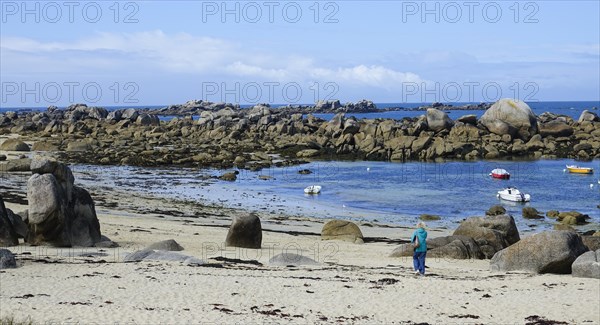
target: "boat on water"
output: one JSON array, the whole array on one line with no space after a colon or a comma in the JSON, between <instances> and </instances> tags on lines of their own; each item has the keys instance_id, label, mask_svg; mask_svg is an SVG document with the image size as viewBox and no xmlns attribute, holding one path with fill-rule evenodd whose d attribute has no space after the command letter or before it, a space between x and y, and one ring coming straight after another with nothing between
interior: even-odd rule
<instances>
[{"instance_id":1,"label":"boat on water","mask_svg":"<svg viewBox=\"0 0 600 325\"><path fill-rule=\"evenodd\" d=\"M493 169L489 175L493 178L498 179L503 179L507 180L510 179L510 173L504 169L496 168L497 169Z\"/></svg>"},{"instance_id":2,"label":"boat on water","mask_svg":"<svg viewBox=\"0 0 600 325\"><path fill-rule=\"evenodd\" d=\"M317 185L311 185L313 186L309 186L304 189L304 193L307 194L319 194L321 190L321 186Z\"/></svg>"},{"instance_id":3,"label":"boat on water","mask_svg":"<svg viewBox=\"0 0 600 325\"><path fill-rule=\"evenodd\" d=\"M569 173L584 174L592 174L593 172L593 168L589 167L582 167L575 165L567 165L566 168Z\"/></svg>"},{"instance_id":4,"label":"boat on water","mask_svg":"<svg viewBox=\"0 0 600 325\"><path fill-rule=\"evenodd\" d=\"M523 193L516 188L514 187L509 187L497 192L497 196L500 200L501 199L514 202L529 202L531 198L532 197L528 194Z\"/></svg>"}]
</instances>

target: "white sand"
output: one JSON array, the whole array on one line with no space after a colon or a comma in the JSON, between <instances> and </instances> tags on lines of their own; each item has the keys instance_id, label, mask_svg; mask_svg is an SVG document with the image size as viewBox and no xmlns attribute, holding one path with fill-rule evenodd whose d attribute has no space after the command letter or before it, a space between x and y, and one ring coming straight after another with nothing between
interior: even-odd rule
<instances>
[{"instance_id":1,"label":"white sand","mask_svg":"<svg viewBox=\"0 0 600 325\"><path fill-rule=\"evenodd\" d=\"M214 222L210 219L159 218L99 208L102 233L120 244L120 248L102 250L109 255L101 257L67 257L68 253L100 252L94 248L69 250L44 247L18 246L10 249L17 254L19 268L4 270L0 274L0 316L21 320L30 319L35 322L128 323L194 323L205 322L228 323L381 323L424 322L442 324L487 323L526 323L526 317L537 315L554 320L580 324L600 324L600 280L577 278L566 275L495 274L488 271L489 261L427 259L427 276L419 277L412 274L412 258L389 258L394 245L381 242L360 245L335 241L321 241L318 236L307 235L295 236L263 230L263 250L227 248L222 247L228 228L209 226L228 223L227 218ZM182 254L193 255L206 261L210 266L187 266L180 263L156 262L120 263L123 254L142 248L151 243L173 238L185 248ZM274 267L267 264L270 257L283 251L296 252L321 262L318 267ZM263 229L289 230L319 233L322 221L280 221L263 219ZM408 238L411 229L368 227L362 226L366 237ZM258 260L263 266L217 261L217 257ZM430 237L444 235L445 231L430 230ZM9 204L9 208L19 211L19 207ZM151 232L130 231L135 228ZM57 261L61 263L46 263L42 261Z\"/></svg>"}]
</instances>

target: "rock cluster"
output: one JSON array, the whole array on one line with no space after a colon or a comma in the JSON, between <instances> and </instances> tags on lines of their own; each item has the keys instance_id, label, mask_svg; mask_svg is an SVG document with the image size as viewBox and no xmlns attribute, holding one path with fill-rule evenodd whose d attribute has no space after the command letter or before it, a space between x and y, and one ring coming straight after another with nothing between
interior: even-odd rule
<instances>
[{"instance_id":1,"label":"rock cluster","mask_svg":"<svg viewBox=\"0 0 600 325\"><path fill-rule=\"evenodd\" d=\"M520 239L517 227L512 216L506 215L494 215L496 216L474 217L464 220L451 236L440 237L427 239L428 256L433 257L460 259L488 259L493 257L495 253L519 241ZM411 243L399 245L391 254L392 257L411 256L413 252Z\"/></svg>"},{"instance_id":2,"label":"rock cluster","mask_svg":"<svg viewBox=\"0 0 600 325\"><path fill-rule=\"evenodd\" d=\"M511 100L501 100L489 108L479 121L473 114L453 120L444 112L431 107L424 116L399 121L387 119L355 119L340 112L328 122L308 114L291 113L283 109L273 109L266 105L257 105L249 109L240 109L232 105L217 105L213 110L201 110L199 120L189 116L175 118L165 123L147 111L130 109L107 112L102 108L74 105L64 110L51 108L44 112L10 113L0 114L0 133L19 133L24 140L34 141L33 150L58 150L67 161L100 164L121 164L145 166L174 165L233 167L257 169L274 165L296 164L307 158L330 157L334 155L338 159L393 160L391 161L450 159L493 159L505 157L550 158L559 157L585 159L600 157L600 120L596 114L585 111L577 121L569 117L545 113L536 117L525 103ZM271 154L280 154L284 159L275 159ZM359 103L359 107L371 107L367 103ZM339 104L334 102L326 105L335 106Z\"/></svg>"}]
</instances>

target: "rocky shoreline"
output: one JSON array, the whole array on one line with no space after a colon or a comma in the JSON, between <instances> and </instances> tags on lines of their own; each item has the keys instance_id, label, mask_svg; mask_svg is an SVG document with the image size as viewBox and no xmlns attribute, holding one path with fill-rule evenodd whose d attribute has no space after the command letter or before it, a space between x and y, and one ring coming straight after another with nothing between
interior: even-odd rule
<instances>
[{"instance_id":1,"label":"rocky shoreline","mask_svg":"<svg viewBox=\"0 0 600 325\"><path fill-rule=\"evenodd\" d=\"M600 158L600 118L594 113L585 110L578 119L547 113L536 116L524 102L503 99L491 106L481 118L467 114L452 121L443 110L429 108L424 115L399 121L390 119L357 119L338 112L329 122L309 114L292 113L260 105L245 110L229 105L210 111L202 110L198 120L190 116L178 117L166 122L145 110L128 109L114 111L78 104L63 110L50 107L46 112L0 113L0 135L19 134L18 139L5 140L0 150L44 151L56 153L61 160L68 162L107 165L162 166L167 165L251 169L298 164L307 159L352 159L382 161L428 161L445 160L570 158L584 160ZM3 166L9 170L17 167Z\"/></svg>"}]
</instances>

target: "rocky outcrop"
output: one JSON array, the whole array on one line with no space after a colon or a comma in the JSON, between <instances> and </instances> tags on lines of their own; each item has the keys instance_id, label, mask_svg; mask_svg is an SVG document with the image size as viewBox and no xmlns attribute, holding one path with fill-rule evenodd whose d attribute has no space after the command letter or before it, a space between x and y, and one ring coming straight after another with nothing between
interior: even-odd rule
<instances>
[{"instance_id":1,"label":"rocky outcrop","mask_svg":"<svg viewBox=\"0 0 600 325\"><path fill-rule=\"evenodd\" d=\"M497 252L518 242L520 238L513 216L507 215L496 215L498 216L472 217L464 220L454 232L453 236L464 236L472 238L476 241L485 257L490 258Z\"/></svg>"},{"instance_id":2,"label":"rocky outcrop","mask_svg":"<svg viewBox=\"0 0 600 325\"><path fill-rule=\"evenodd\" d=\"M349 221L343 220L329 220L323 227L321 233L321 240L339 240L346 241L359 244L363 244L363 236L361 231L359 227L355 224Z\"/></svg>"},{"instance_id":3,"label":"rocky outcrop","mask_svg":"<svg viewBox=\"0 0 600 325\"><path fill-rule=\"evenodd\" d=\"M465 236L446 236L427 239L428 257L455 259L482 259L486 257L481 250L478 243L472 238ZM414 251L411 242L397 246L390 255L390 257L407 257L412 256Z\"/></svg>"},{"instance_id":4,"label":"rocky outcrop","mask_svg":"<svg viewBox=\"0 0 600 325\"><path fill-rule=\"evenodd\" d=\"M575 233L566 231L547 231L524 238L517 243L496 253L491 260L490 267L492 271L510 271L517 270L526 271L534 273L553 273L566 274L571 273L571 266L576 259L587 250L579 235Z\"/></svg>"},{"instance_id":5,"label":"rocky outcrop","mask_svg":"<svg viewBox=\"0 0 600 325\"><path fill-rule=\"evenodd\" d=\"M262 242L262 231L260 219L256 214L247 214L234 217L234 218L227 234L226 241L226 246L246 248L260 249Z\"/></svg>"},{"instance_id":6,"label":"rocky outcrop","mask_svg":"<svg viewBox=\"0 0 600 325\"><path fill-rule=\"evenodd\" d=\"M593 278L600 279L600 248L599 250L586 252L579 256L573 263L571 267L573 276L578 277Z\"/></svg>"},{"instance_id":7,"label":"rocky outcrop","mask_svg":"<svg viewBox=\"0 0 600 325\"><path fill-rule=\"evenodd\" d=\"M60 162L43 159L34 159L31 164L32 175L27 184L28 212L29 231L27 235L26 241L34 245L49 243L59 247L82 246L92 246L101 240L100 227L96 214L94 203L89 193L84 189L74 185L74 178L70 168Z\"/></svg>"},{"instance_id":8,"label":"rocky outcrop","mask_svg":"<svg viewBox=\"0 0 600 325\"><path fill-rule=\"evenodd\" d=\"M342 159L408 161L412 160L429 161L443 159L496 159L506 157L541 158L570 158L585 159L600 158L600 121L587 117L578 122L569 117L545 113L537 117L530 115L530 110L516 101L502 100L493 105L478 122L476 116L461 117L455 122L448 118L437 104L422 116L400 120L380 119L356 119L345 114L349 106L370 109L369 101L343 105L336 110L337 115L329 121L316 118L310 111L288 107L274 108L261 104L249 109L244 109L221 103L194 102L189 104L201 118L180 117L164 123L147 110L128 109L109 112L105 118L103 111L78 105L66 110L50 109L45 112L13 113L0 114L0 133L19 133L21 139L41 144L35 149L56 151L63 161L107 165L125 165L148 166L176 165L227 169L233 167L255 170L271 166L284 166L302 163L306 159L335 157ZM269 159L272 154L279 154L283 159ZM254 156L257 151L261 153L260 158Z\"/></svg>"}]
</instances>

